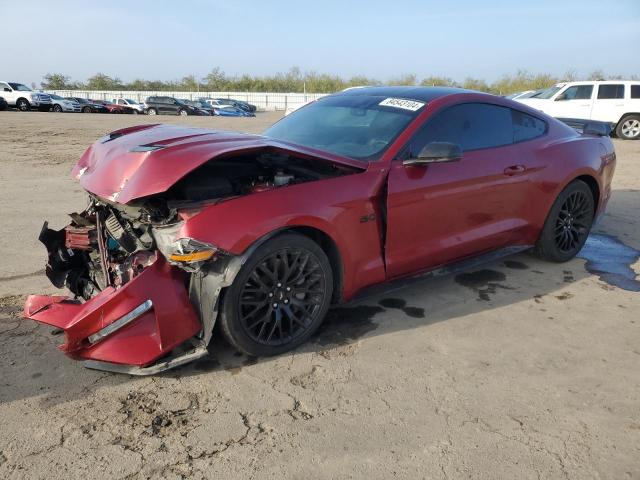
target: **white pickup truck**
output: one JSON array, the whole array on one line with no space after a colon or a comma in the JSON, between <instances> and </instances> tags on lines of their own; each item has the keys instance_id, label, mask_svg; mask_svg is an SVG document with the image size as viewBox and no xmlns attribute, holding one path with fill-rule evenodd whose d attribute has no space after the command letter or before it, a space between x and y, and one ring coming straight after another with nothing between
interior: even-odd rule
<instances>
[{"instance_id":1,"label":"white pickup truck","mask_svg":"<svg viewBox=\"0 0 640 480\"><path fill-rule=\"evenodd\" d=\"M35 108L41 111L50 111L52 107L52 102L51 97L47 94L34 91L29 87L20 83L0 81L0 94L7 102L9 106L15 107L21 111L28 111Z\"/></svg>"},{"instance_id":2,"label":"white pickup truck","mask_svg":"<svg viewBox=\"0 0 640 480\"><path fill-rule=\"evenodd\" d=\"M626 139L640 139L640 81L624 81L612 80L610 81L587 81L559 83L530 98L516 98L515 100L544 112L556 118L562 118L603 121L611 124L619 138Z\"/></svg>"}]
</instances>

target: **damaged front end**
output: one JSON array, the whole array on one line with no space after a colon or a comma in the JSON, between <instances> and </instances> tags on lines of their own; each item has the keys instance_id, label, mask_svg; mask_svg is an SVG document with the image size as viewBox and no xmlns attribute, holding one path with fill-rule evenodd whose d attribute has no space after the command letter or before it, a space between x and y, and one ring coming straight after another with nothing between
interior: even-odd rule
<instances>
[{"instance_id":1,"label":"damaged front end","mask_svg":"<svg viewBox=\"0 0 640 480\"><path fill-rule=\"evenodd\" d=\"M60 230L53 230L45 223L39 238L48 251L46 275L56 287L69 289L72 297L31 295L24 306L24 317L64 330L64 341L59 348L71 358L85 361L87 367L140 375L153 374L191 361L206 354L216 318L221 290L231 284L253 248L233 253L224 251L200 238L193 238L189 232L197 231L206 236L224 226L208 224L206 213L240 197L258 195L288 186L353 173L355 169L328 162L318 162L268 146L257 145L255 138L196 133L177 135L171 128L147 126L112 133L90 146L74 170L74 175L89 193L89 203L85 210L71 215L71 223ZM229 148L230 142L246 142L251 147L212 155L213 149ZM172 140L163 139L170 133L176 137Z\"/></svg>"},{"instance_id":2,"label":"damaged front end","mask_svg":"<svg viewBox=\"0 0 640 480\"><path fill-rule=\"evenodd\" d=\"M91 195L89 205L81 214L71 214L72 222L61 230L51 230L45 222L39 238L48 251L46 275L56 287L69 289L73 297L31 295L24 308L24 317L64 330L65 340L59 348L72 358L86 361L89 367L139 374L155 373L207 354L201 320L189 297L189 270L196 271L216 253L214 248L197 242L193 245L183 238L175 243L166 230L177 233L182 222L169 225L154 224L151 213L143 208L117 206ZM153 235L156 228L162 230L159 243ZM157 249L161 244L165 254Z\"/></svg>"}]
</instances>

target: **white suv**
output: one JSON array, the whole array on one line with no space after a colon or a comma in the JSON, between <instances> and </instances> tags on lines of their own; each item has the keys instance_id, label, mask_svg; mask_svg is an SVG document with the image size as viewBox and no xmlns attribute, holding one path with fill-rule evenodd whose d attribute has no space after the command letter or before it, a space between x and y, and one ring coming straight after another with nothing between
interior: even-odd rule
<instances>
[{"instance_id":1,"label":"white suv","mask_svg":"<svg viewBox=\"0 0 640 480\"><path fill-rule=\"evenodd\" d=\"M560 83L543 91L534 97L528 98L519 98L515 100L542 111L554 117L588 120L596 120L610 123L615 130L617 137L625 139L640 139L640 81L624 81L612 80L610 81L587 81Z\"/></svg>"},{"instance_id":2,"label":"white suv","mask_svg":"<svg viewBox=\"0 0 640 480\"><path fill-rule=\"evenodd\" d=\"M0 81L0 95L7 101L8 105L16 108L21 111L28 111L34 108L43 111L49 111L52 107L52 101L50 95L34 91L29 87L19 83Z\"/></svg>"}]
</instances>

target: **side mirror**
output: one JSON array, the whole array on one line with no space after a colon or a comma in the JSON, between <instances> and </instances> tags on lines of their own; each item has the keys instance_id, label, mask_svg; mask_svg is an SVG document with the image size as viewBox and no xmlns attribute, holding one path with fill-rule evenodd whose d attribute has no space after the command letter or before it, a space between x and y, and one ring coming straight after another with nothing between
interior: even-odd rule
<instances>
[{"instance_id":1,"label":"side mirror","mask_svg":"<svg viewBox=\"0 0 640 480\"><path fill-rule=\"evenodd\" d=\"M567 100L565 93L561 93L555 100L556 101L560 101Z\"/></svg>"},{"instance_id":2,"label":"side mirror","mask_svg":"<svg viewBox=\"0 0 640 480\"><path fill-rule=\"evenodd\" d=\"M3 90L6 92L11 92L12 90L10 88L6 87L5 86Z\"/></svg>"},{"instance_id":3,"label":"side mirror","mask_svg":"<svg viewBox=\"0 0 640 480\"><path fill-rule=\"evenodd\" d=\"M431 163L441 163L457 161L461 159L463 155L461 147L456 144L445 142L433 142L426 145L420 152L417 157L405 159L402 164L406 166L423 165Z\"/></svg>"}]
</instances>

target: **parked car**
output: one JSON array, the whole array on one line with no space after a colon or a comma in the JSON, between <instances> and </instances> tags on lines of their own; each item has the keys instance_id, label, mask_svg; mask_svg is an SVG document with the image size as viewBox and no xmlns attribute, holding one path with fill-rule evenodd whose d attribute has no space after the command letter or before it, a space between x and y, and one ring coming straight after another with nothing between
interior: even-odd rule
<instances>
[{"instance_id":1,"label":"parked car","mask_svg":"<svg viewBox=\"0 0 640 480\"><path fill-rule=\"evenodd\" d=\"M203 106L199 103L201 102L191 100L183 99L182 102L197 109L198 110L198 114L204 116L210 116L214 115L213 109L207 105Z\"/></svg>"},{"instance_id":2,"label":"parked car","mask_svg":"<svg viewBox=\"0 0 640 480\"><path fill-rule=\"evenodd\" d=\"M603 213L610 197L616 155L602 123L589 121L582 134L542 112L501 97L461 89L416 87L369 87L326 96L280 120L261 136L166 125L140 125L111 132L88 148L71 173L89 193L89 206L60 231L44 225L40 238L49 253L46 274L56 286L70 288L71 296L30 295L23 310L26 317L64 330L63 352L89 367L135 374L152 374L206 356L214 325L238 351L255 356L279 355L303 343L318 329L331 305L350 300L365 289L389 281L456 270L518 251L532 249L541 258L555 262L569 261L582 249L594 220Z\"/></svg>"},{"instance_id":3,"label":"parked car","mask_svg":"<svg viewBox=\"0 0 640 480\"><path fill-rule=\"evenodd\" d=\"M242 101L233 99L216 98L214 100L218 101L220 105L229 105L243 110L252 113L256 113L257 107L247 102Z\"/></svg>"},{"instance_id":4,"label":"parked car","mask_svg":"<svg viewBox=\"0 0 640 480\"><path fill-rule=\"evenodd\" d=\"M524 91L513 93L509 95L507 95L504 97L513 100L523 97L527 97L535 92L535 90L528 90Z\"/></svg>"},{"instance_id":5,"label":"parked car","mask_svg":"<svg viewBox=\"0 0 640 480\"><path fill-rule=\"evenodd\" d=\"M109 101L113 104L129 107L133 109L133 114L140 114L145 113L145 109L144 105L137 102L131 99L121 98L114 98Z\"/></svg>"},{"instance_id":6,"label":"parked car","mask_svg":"<svg viewBox=\"0 0 640 480\"><path fill-rule=\"evenodd\" d=\"M237 117L254 117L255 115L237 108L213 108L214 116Z\"/></svg>"},{"instance_id":7,"label":"parked car","mask_svg":"<svg viewBox=\"0 0 640 480\"><path fill-rule=\"evenodd\" d=\"M201 98L200 101L204 101L217 111L219 115L232 116L255 116L254 113L246 109L234 106L233 101L229 100L221 99ZM227 115L228 111L232 111L236 114L230 115L232 114Z\"/></svg>"},{"instance_id":8,"label":"parked car","mask_svg":"<svg viewBox=\"0 0 640 480\"><path fill-rule=\"evenodd\" d=\"M57 112L81 112L81 107L78 101L74 99L70 99L64 98L56 94L49 94L51 98L52 102L52 111Z\"/></svg>"},{"instance_id":9,"label":"parked car","mask_svg":"<svg viewBox=\"0 0 640 480\"><path fill-rule=\"evenodd\" d=\"M286 106L284 116L287 116L304 106L309 104L313 102L315 100L308 100L307 102L301 103L289 104ZM354 88L363 88L361 87L351 87ZM347 91L349 90L344 90Z\"/></svg>"},{"instance_id":10,"label":"parked car","mask_svg":"<svg viewBox=\"0 0 640 480\"><path fill-rule=\"evenodd\" d=\"M153 96L147 98L145 102L146 106L146 113L149 115L165 114L182 115L199 115L198 108L188 105L182 100L167 96Z\"/></svg>"},{"instance_id":11,"label":"parked car","mask_svg":"<svg viewBox=\"0 0 640 480\"><path fill-rule=\"evenodd\" d=\"M99 103L96 103L87 99L79 97L64 97L68 100L74 100L78 102L82 113L109 113L109 110L103 105Z\"/></svg>"},{"instance_id":12,"label":"parked car","mask_svg":"<svg viewBox=\"0 0 640 480\"><path fill-rule=\"evenodd\" d=\"M8 104L4 98L2 97L0 97L0 111L3 111L7 109L8 108Z\"/></svg>"},{"instance_id":13,"label":"parked car","mask_svg":"<svg viewBox=\"0 0 640 480\"><path fill-rule=\"evenodd\" d=\"M113 103L108 101L98 100L89 100L91 102L102 105L107 109L109 113L118 114L134 114L138 113L137 110L125 105L121 105Z\"/></svg>"},{"instance_id":14,"label":"parked car","mask_svg":"<svg viewBox=\"0 0 640 480\"><path fill-rule=\"evenodd\" d=\"M10 107L14 107L21 111L28 111L32 109L37 109L40 111L49 111L52 106L51 97L47 94L34 91L29 87L20 83L0 81L0 91Z\"/></svg>"},{"instance_id":15,"label":"parked car","mask_svg":"<svg viewBox=\"0 0 640 480\"><path fill-rule=\"evenodd\" d=\"M601 121L611 124L617 136L623 139L640 139L640 81L624 81L612 80L610 81L587 81L560 83L531 98L520 98L516 100L520 102L542 111L556 118L589 119Z\"/></svg>"}]
</instances>

